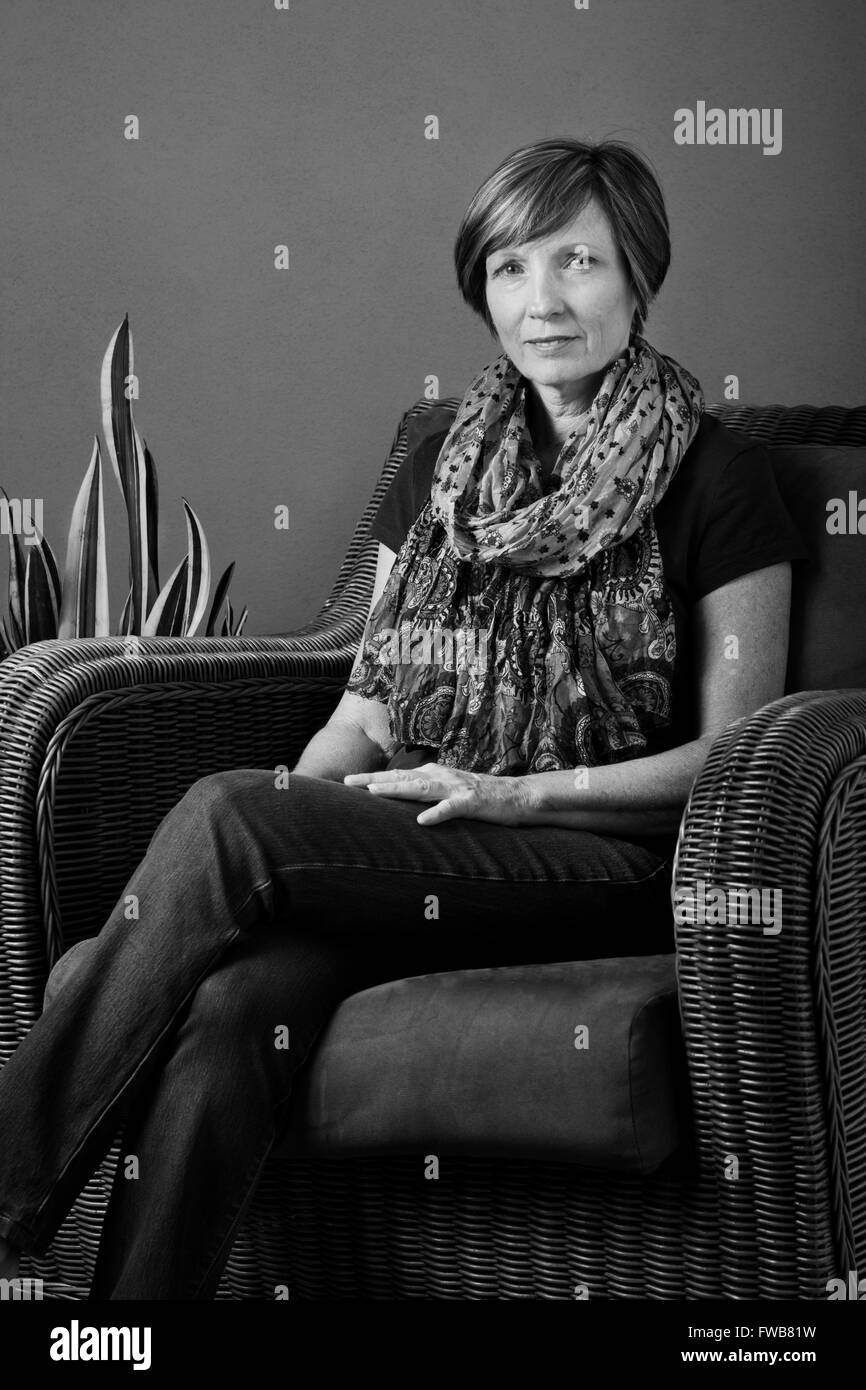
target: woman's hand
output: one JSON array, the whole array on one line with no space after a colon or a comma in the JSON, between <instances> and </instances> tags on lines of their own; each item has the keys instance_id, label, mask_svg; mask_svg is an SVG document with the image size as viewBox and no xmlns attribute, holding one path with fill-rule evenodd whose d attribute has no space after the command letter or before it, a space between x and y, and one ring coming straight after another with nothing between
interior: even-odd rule
<instances>
[{"instance_id":1,"label":"woman's hand","mask_svg":"<svg viewBox=\"0 0 866 1390\"><path fill-rule=\"evenodd\" d=\"M497 776L469 772L434 763L426 763L416 768L349 774L342 781L349 786L366 787L372 794L437 803L417 815L417 823L424 825L437 824L449 819L461 817L512 825L528 823L531 811L529 786L526 778Z\"/></svg>"}]
</instances>

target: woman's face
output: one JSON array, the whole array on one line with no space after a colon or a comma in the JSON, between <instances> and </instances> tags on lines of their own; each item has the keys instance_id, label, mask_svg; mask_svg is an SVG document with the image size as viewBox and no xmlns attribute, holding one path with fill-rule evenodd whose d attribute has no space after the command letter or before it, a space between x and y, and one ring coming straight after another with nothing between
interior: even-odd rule
<instances>
[{"instance_id":1,"label":"woman's face","mask_svg":"<svg viewBox=\"0 0 866 1390\"><path fill-rule=\"evenodd\" d=\"M593 198L569 225L542 239L497 250L486 259L486 295L489 311L502 347L521 374L537 385L541 396L579 401L582 409L589 404L608 365L627 347L636 303L625 262L603 211ZM548 346L532 341L549 339Z\"/></svg>"}]
</instances>

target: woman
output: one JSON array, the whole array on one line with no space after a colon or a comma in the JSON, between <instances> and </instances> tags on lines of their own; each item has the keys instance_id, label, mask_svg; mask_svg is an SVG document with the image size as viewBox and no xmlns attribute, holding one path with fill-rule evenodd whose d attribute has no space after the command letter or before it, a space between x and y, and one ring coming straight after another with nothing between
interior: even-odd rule
<instances>
[{"instance_id":1,"label":"woman","mask_svg":"<svg viewBox=\"0 0 866 1390\"><path fill-rule=\"evenodd\" d=\"M378 514L379 561L368 626L339 707L304 750L284 789L268 770L243 769L199 779L163 821L103 930L58 966L64 983L0 1075L0 1159L0 1232L7 1276L19 1250L43 1251L124 1119L124 1154L137 1162L118 1166L90 1296L113 1298L211 1298L263 1163L285 1125L293 1075L341 998L368 984L423 971L672 950L671 862L684 802L714 738L726 724L783 695L792 561L807 556L776 491L768 455L708 417L697 379L641 336L646 313L669 267L668 225L660 187L640 156L623 144L544 140L512 153L476 191L454 247L460 292L498 338L501 351L470 384L451 427L431 435L407 456ZM439 896L439 919L429 923L422 908L429 893ZM290 1049L274 1047L275 1030L289 1028Z\"/></svg>"}]
</instances>

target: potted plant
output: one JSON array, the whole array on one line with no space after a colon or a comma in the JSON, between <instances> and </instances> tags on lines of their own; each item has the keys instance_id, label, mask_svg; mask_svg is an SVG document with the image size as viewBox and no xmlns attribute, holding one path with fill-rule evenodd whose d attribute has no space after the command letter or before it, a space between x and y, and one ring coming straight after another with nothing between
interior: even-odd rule
<instances>
[{"instance_id":1,"label":"potted plant","mask_svg":"<svg viewBox=\"0 0 866 1390\"><path fill-rule=\"evenodd\" d=\"M220 578L205 622L211 585L210 556L205 533L195 512L183 496L189 549L161 589L159 584L157 475L153 457L134 424L131 405L135 386L132 339L126 314L106 349L101 372L102 422L106 448L125 502L128 522L130 587L114 635L188 636L216 634L222 612L219 636L240 636L247 616L246 606L236 624L228 590L235 565L232 561ZM110 636L102 478L103 468L99 437L94 435L93 453L72 512L62 579L52 550L36 521L31 521L32 535L22 540L21 507L10 502L2 486L0 509L5 510L10 559L7 614L0 627L0 661L18 648L42 639Z\"/></svg>"}]
</instances>

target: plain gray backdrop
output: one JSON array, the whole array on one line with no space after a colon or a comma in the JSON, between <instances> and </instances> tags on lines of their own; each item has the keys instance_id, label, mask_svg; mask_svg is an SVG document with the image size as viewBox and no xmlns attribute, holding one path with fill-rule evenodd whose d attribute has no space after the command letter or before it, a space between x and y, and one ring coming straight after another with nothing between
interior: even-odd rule
<instances>
[{"instance_id":1,"label":"plain gray backdrop","mask_svg":"<svg viewBox=\"0 0 866 1390\"><path fill-rule=\"evenodd\" d=\"M509 151L538 137L625 138L649 157L665 191L673 238L673 267L647 321L646 336L700 377L708 402L722 400L726 375L736 373L743 403L863 404L864 214L866 20L859 4L802 0L591 0L585 11L566 0L292 0L286 12L263 0L2 0L3 279L0 480L10 497L43 497L45 534L63 563L70 513L100 426L99 373L103 352L126 311L130 316L141 395L133 412L159 469L161 581L185 553L184 495L204 523L216 573L236 559L232 600L249 605L248 636L286 630L312 619L329 589L386 456L399 417L436 375L442 395L458 395L499 347L458 296L451 257L455 232L474 189ZM783 109L782 152L765 156L760 145L677 146L674 111L707 106ZM128 588L125 512L109 466L105 481L113 626ZM274 507L290 507L289 533L273 529ZM274 246L289 246L289 271L274 269ZM139 117L140 139L123 138L129 114ZM428 115L439 118L439 140L424 138Z\"/></svg>"}]
</instances>

